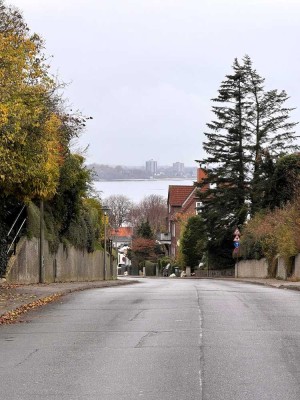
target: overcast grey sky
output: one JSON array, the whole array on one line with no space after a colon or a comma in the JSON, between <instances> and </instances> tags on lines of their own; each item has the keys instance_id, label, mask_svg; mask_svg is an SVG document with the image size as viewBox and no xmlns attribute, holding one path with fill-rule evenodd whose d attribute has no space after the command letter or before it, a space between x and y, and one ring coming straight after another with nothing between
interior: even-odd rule
<instances>
[{"instance_id":1,"label":"overcast grey sky","mask_svg":"<svg viewBox=\"0 0 300 400\"><path fill-rule=\"evenodd\" d=\"M58 72L61 80L72 83L64 92L75 109L80 109L84 114L93 116L79 142L81 147L90 146L87 153L87 162L128 165L144 165L146 160L154 158L162 166L178 161L195 166L194 160L202 157L205 124L211 120L211 98L216 96L220 83L226 74L231 72L231 66L235 57L241 58L246 54L250 55L256 69L266 80L266 89L285 89L291 98L289 106L300 107L300 54L299 50L300 28L300 0L6 0L6 4L15 5L21 10L31 30L40 34L46 40L46 53L54 56L51 63L53 72ZM294 121L300 121L300 112L298 108L292 114Z\"/></svg>"}]
</instances>

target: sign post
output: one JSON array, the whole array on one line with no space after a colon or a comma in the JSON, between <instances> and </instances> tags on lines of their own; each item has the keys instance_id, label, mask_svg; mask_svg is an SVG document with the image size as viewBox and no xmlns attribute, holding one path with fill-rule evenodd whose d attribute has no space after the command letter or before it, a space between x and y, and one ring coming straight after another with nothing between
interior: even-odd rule
<instances>
[{"instance_id":1,"label":"sign post","mask_svg":"<svg viewBox=\"0 0 300 400\"><path fill-rule=\"evenodd\" d=\"M234 250L233 252L235 256L236 254L236 267L235 276L237 279L238 275L238 259L240 243L240 238L241 234L238 228L236 228L234 232L234 238L233 242L234 246Z\"/></svg>"}]
</instances>

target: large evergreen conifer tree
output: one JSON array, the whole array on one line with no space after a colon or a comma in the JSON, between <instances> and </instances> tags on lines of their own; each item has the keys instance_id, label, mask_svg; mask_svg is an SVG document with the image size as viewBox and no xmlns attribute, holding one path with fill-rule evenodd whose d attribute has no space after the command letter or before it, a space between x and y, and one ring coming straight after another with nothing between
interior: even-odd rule
<instances>
[{"instance_id":1,"label":"large evergreen conifer tree","mask_svg":"<svg viewBox=\"0 0 300 400\"><path fill-rule=\"evenodd\" d=\"M208 176L207 180L210 184L210 189L200 195L204 203L203 216L206 222L209 237L208 250L221 258L216 263L221 262L230 265L234 227L242 225L249 214L252 214L260 208L265 194L265 181L270 178L277 158L297 148L295 144L296 134L294 129L296 124L289 121L290 113L293 109L285 105L288 97L284 91L280 92L276 90L264 91L264 80L253 67L249 56L245 56L241 63L235 58L232 74L226 75L226 79L222 82L217 97L211 100L218 105L213 105L212 110L216 118L206 126L211 130L205 134L207 139L203 145L207 155L206 159L202 161L207 169Z\"/></svg>"},{"instance_id":2,"label":"large evergreen conifer tree","mask_svg":"<svg viewBox=\"0 0 300 400\"><path fill-rule=\"evenodd\" d=\"M247 169L249 158L245 149L249 140L247 126L247 121L249 110L249 106L246 95L246 83L243 68L236 59L233 65L233 73L227 76L221 84L218 94L212 101L218 104L211 107L216 119L206 125L211 131L206 133L207 141L202 145L209 156L203 161L208 166L207 170L210 189L202 194L204 202L203 216L206 222L209 239L208 244L208 252L216 253L219 248L221 259L227 259L227 262L232 263L230 255L230 243L233 239L229 235L234 225L238 225L244 222L247 211L245 206L248 195L245 183L248 173ZM221 263L221 260L216 260L216 263Z\"/></svg>"},{"instance_id":3,"label":"large evergreen conifer tree","mask_svg":"<svg viewBox=\"0 0 300 400\"><path fill-rule=\"evenodd\" d=\"M290 121L290 113L295 109L286 106L286 103L289 98L285 91L281 91L275 90L265 91L264 84L265 79L261 77L253 67L252 62L249 56L243 57L243 66L246 84L247 96L251 104L251 108L247 125L249 132L250 143L249 144L250 153L251 189L251 212L252 216L264 204L265 190L265 183L270 179L274 169L274 165L279 157L297 150L298 146L295 143L296 136L295 127L298 124Z\"/></svg>"}]
</instances>

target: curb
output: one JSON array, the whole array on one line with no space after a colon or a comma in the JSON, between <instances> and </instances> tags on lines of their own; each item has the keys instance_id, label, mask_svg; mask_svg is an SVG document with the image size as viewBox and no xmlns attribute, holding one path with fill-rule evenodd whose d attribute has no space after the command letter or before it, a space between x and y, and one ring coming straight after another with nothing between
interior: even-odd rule
<instances>
[{"instance_id":1,"label":"curb","mask_svg":"<svg viewBox=\"0 0 300 400\"><path fill-rule=\"evenodd\" d=\"M237 278L216 278L214 279L223 280L229 280L237 282L250 284L264 286L277 289L285 289L289 290L300 291L300 284L297 286L286 284L287 285L281 284L277 285L266 282L268 281L262 282L249 280L245 280Z\"/></svg>"},{"instance_id":2,"label":"curb","mask_svg":"<svg viewBox=\"0 0 300 400\"><path fill-rule=\"evenodd\" d=\"M300 286L285 285L281 285L277 287L280 289L285 289L289 290L300 291ZM275 287L274 285L273 287Z\"/></svg>"}]
</instances>

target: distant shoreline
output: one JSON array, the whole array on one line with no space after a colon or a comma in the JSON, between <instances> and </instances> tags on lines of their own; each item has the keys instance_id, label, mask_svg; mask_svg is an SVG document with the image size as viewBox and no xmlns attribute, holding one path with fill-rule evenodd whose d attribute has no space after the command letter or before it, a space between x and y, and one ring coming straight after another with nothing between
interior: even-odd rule
<instances>
[{"instance_id":1,"label":"distant shoreline","mask_svg":"<svg viewBox=\"0 0 300 400\"><path fill-rule=\"evenodd\" d=\"M150 179L144 178L120 179L110 179L92 180L95 182L116 182L120 181L124 182L139 181L182 181L186 180L187 181L191 181L196 180L196 176L189 178L177 177L179 178L156 178Z\"/></svg>"},{"instance_id":2,"label":"distant shoreline","mask_svg":"<svg viewBox=\"0 0 300 400\"><path fill-rule=\"evenodd\" d=\"M102 193L99 195L103 199L113 195L123 195L127 197L136 204L143 200L146 196L155 195L161 196L166 199L168 195L169 186L193 186L197 178L185 179L179 179L175 178L171 179L140 179L137 178L128 180L128 179L93 181L92 185L96 192Z\"/></svg>"}]
</instances>

